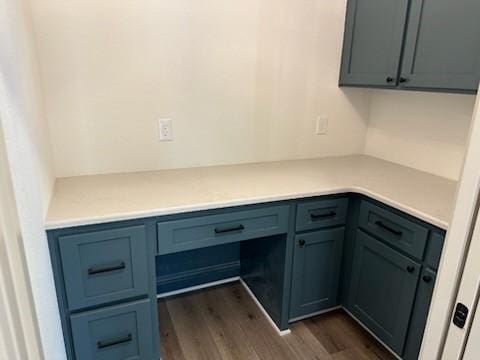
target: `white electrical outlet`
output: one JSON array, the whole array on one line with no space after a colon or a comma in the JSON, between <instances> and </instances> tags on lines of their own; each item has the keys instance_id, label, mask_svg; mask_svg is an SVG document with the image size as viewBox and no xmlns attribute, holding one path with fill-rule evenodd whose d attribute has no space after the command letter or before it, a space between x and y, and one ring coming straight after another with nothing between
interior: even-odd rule
<instances>
[{"instance_id":1,"label":"white electrical outlet","mask_svg":"<svg viewBox=\"0 0 480 360\"><path fill-rule=\"evenodd\" d=\"M162 141L171 141L173 140L173 136L172 119L159 119L158 122L159 136L159 140Z\"/></svg>"},{"instance_id":2,"label":"white electrical outlet","mask_svg":"<svg viewBox=\"0 0 480 360\"><path fill-rule=\"evenodd\" d=\"M326 116L320 116L317 118L316 125L316 134L319 135L326 135L328 131L328 117Z\"/></svg>"}]
</instances>

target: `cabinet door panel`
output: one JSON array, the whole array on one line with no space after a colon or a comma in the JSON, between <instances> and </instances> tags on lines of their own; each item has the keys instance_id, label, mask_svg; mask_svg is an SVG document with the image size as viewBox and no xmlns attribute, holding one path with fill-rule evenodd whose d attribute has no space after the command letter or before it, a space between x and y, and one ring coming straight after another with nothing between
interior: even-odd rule
<instances>
[{"instance_id":1,"label":"cabinet door panel","mask_svg":"<svg viewBox=\"0 0 480 360\"><path fill-rule=\"evenodd\" d=\"M320 231L296 236L296 244L294 252L294 260L292 292L290 315L291 319L301 317L336 306L344 235L344 227L340 228Z\"/></svg>"},{"instance_id":2,"label":"cabinet door panel","mask_svg":"<svg viewBox=\"0 0 480 360\"><path fill-rule=\"evenodd\" d=\"M404 360L413 360L417 359L420 351L424 332L427 320L436 277L436 271L425 267L422 272L421 279L419 283L415 303L415 305L409 329L403 357Z\"/></svg>"},{"instance_id":3,"label":"cabinet door panel","mask_svg":"<svg viewBox=\"0 0 480 360\"><path fill-rule=\"evenodd\" d=\"M401 74L407 81L399 85L405 88L425 88L466 91L477 91L480 76L480 42L478 38L480 31L480 0L462 0L458 1L446 0L412 0Z\"/></svg>"},{"instance_id":4,"label":"cabinet door panel","mask_svg":"<svg viewBox=\"0 0 480 360\"><path fill-rule=\"evenodd\" d=\"M388 87L395 87L397 83L396 79L400 63L400 59L408 6L408 0L349 0L347 8L345 35L343 49L342 66L340 78L340 85L376 86Z\"/></svg>"},{"instance_id":5,"label":"cabinet door panel","mask_svg":"<svg viewBox=\"0 0 480 360\"><path fill-rule=\"evenodd\" d=\"M402 354L413 305L420 269L420 265L410 259L362 232L357 232L355 251L352 273L353 277L350 292L350 309L355 316L398 354Z\"/></svg>"}]
</instances>

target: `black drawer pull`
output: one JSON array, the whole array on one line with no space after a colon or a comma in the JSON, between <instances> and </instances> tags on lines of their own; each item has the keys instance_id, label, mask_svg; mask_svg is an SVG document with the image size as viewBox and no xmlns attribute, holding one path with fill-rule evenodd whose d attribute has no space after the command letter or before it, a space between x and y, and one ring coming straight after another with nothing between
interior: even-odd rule
<instances>
[{"instance_id":1,"label":"black drawer pull","mask_svg":"<svg viewBox=\"0 0 480 360\"><path fill-rule=\"evenodd\" d=\"M407 266L407 270L409 273L413 273L415 271L415 267L411 266Z\"/></svg>"},{"instance_id":2,"label":"black drawer pull","mask_svg":"<svg viewBox=\"0 0 480 360\"><path fill-rule=\"evenodd\" d=\"M304 239L300 239L299 242L300 247L301 247L305 246L306 242Z\"/></svg>"},{"instance_id":3,"label":"black drawer pull","mask_svg":"<svg viewBox=\"0 0 480 360\"><path fill-rule=\"evenodd\" d=\"M311 220L317 220L329 218L335 217L337 214L337 213L333 211L329 211L331 212L320 214L316 214L312 213L310 214Z\"/></svg>"},{"instance_id":4,"label":"black drawer pull","mask_svg":"<svg viewBox=\"0 0 480 360\"><path fill-rule=\"evenodd\" d=\"M110 272L119 270L123 270L127 267L126 266L125 262L122 261L117 263L109 265L93 266L88 269L88 274L90 275L94 275L102 273Z\"/></svg>"},{"instance_id":5,"label":"black drawer pull","mask_svg":"<svg viewBox=\"0 0 480 360\"><path fill-rule=\"evenodd\" d=\"M432 281L432 277L427 275L424 275L426 276L422 276L424 277L422 278L425 283L430 283Z\"/></svg>"},{"instance_id":6,"label":"black drawer pull","mask_svg":"<svg viewBox=\"0 0 480 360\"><path fill-rule=\"evenodd\" d=\"M406 83L408 80L408 78L402 77L400 77L399 80L400 83Z\"/></svg>"},{"instance_id":7,"label":"black drawer pull","mask_svg":"<svg viewBox=\"0 0 480 360\"><path fill-rule=\"evenodd\" d=\"M390 232L395 235L400 236L403 234L402 231L397 230L392 228L389 226L385 224L382 221L378 220L380 221L376 221L375 224L376 225Z\"/></svg>"},{"instance_id":8,"label":"black drawer pull","mask_svg":"<svg viewBox=\"0 0 480 360\"><path fill-rule=\"evenodd\" d=\"M106 340L98 341L97 344L97 348L99 349L103 349L117 345L125 343L132 341L132 334L129 334L125 336L122 336Z\"/></svg>"},{"instance_id":9,"label":"black drawer pull","mask_svg":"<svg viewBox=\"0 0 480 360\"><path fill-rule=\"evenodd\" d=\"M242 231L246 228L242 225L239 225L237 226L225 228L215 228L215 233L218 234L227 233L237 231Z\"/></svg>"},{"instance_id":10,"label":"black drawer pull","mask_svg":"<svg viewBox=\"0 0 480 360\"><path fill-rule=\"evenodd\" d=\"M392 77L387 77L386 80L387 83L392 83L394 80L394 78Z\"/></svg>"}]
</instances>

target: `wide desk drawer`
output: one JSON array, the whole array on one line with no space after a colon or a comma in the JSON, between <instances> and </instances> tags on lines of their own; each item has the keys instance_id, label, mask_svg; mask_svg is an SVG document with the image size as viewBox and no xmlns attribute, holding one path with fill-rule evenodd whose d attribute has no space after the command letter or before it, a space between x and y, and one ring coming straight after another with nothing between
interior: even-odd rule
<instances>
[{"instance_id":1,"label":"wide desk drawer","mask_svg":"<svg viewBox=\"0 0 480 360\"><path fill-rule=\"evenodd\" d=\"M152 321L151 302L147 299L141 301L109 307L77 314L71 316L71 324L76 360L104 360L117 359L134 360L153 359L154 347L153 342Z\"/></svg>"},{"instance_id":2,"label":"wide desk drawer","mask_svg":"<svg viewBox=\"0 0 480 360\"><path fill-rule=\"evenodd\" d=\"M158 234L158 254L165 254L240 241L280 234L288 232L289 209L289 205L283 205L242 211L235 211L222 214L202 216L179 220L160 222L157 224Z\"/></svg>"},{"instance_id":3,"label":"wide desk drawer","mask_svg":"<svg viewBox=\"0 0 480 360\"><path fill-rule=\"evenodd\" d=\"M65 286L69 309L73 310L95 305L126 299L148 294L148 278L146 232L144 225L128 227L59 237L59 242Z\"/></svg>"},{"instance_id":4,"label":"wide desk drawer","mask_svg":"<svg viewBox=\"0 0 480 360\"><path fill-rule=\"evenodd\" d=\"M297 205L296 227L296 231L300 231L313 230L333 226L343 225L346 221L348 206L348 198L337 198L335 199L324 199L302 202Z\"/></svg>"},{"instance_id":5,"label":"wide desk drawer","mask_svg":"<svg viewBox=\"0 0 480 360\"><path fill-rule=\"evenodd\" d=\"M404 217L394 213L367 201L363 200L361 204L359 220L359 226L365 230L391 245L419 259L423 259L425 249L429 233L428 229Z\"/></svg>"}]
</instances>

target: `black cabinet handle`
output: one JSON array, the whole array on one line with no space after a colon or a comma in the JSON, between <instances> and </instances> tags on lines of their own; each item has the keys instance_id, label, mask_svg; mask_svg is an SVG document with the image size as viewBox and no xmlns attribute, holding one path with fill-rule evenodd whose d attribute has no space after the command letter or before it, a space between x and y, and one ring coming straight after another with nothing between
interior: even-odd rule
<instances>
[{"instance_id":1,"label":"black cabinet handle","mask_svg":"<svg viewBox=\"0 0 480 360\"><path fill-rule=\"evenodd\" d=\"M333 211L329 211L331 212L321 214L317 214L313 213L310 214L311 220L317 220L334 217L338 214L337 213Z\"/></svg>"},{"instance_id":2,"label":"black cabinet handle","mask_svg":"<svg viewBox=\"0 0 480 360\"><path fill-rule=\"evenodd\" d=\"M132 341L132 334L129 334L125 336L122 336L106 340L98 341L97 344L97 348L99 349L103 349L117 345Z\"/></svg>"},{"instance_id":3,"label":"black cabinet handle","mask_svg":"<svg viewBox=\"0 0 480 360\"><path fill-rule=\"evenodd\" d=\"M215 230L214 230L216 234L229 233L229 232L240 231L244 230L245 228L241 223L240 225L226 228L215 228Z\"/></svg>"},{"instance_id":4,"label":"black cabinet handle","mask_svg":"<svg viewBox=\"0 0 480 360\"><path fill-rule=\"evenodd\" d=\"M402 231L397 230L385 224L382 221L378 220L380 221L376 221L375 224L376 225L380 227L389 232L390 232L395 235L400 236L403 234Z\"/></svg>"},{"instance_id":5,"label":"black cabinet handle","mask_svg":"<svg viewBox=\"0 0 480 360\"><path fill-rule=\"evenodd\" d=\"M301 247L305 246L306 243L305 240L301 239L299 240L299 244Z\"/></svg>"},{"instance_id":6,"label":"black cabinet handle","mask_svg":"<svg viewBox=\"0 0 480 360\"><path fill-rule=\"evenodd\" d=\"M400 77L399 80L400 83L406 83L408 80L408 78L402 77Z\"/></svg>"},{"instance_id":7,"label":"black cabinet handle","mask_svg":"<svg viewBox=\"0 0 480 360\"><path fill-rule=\"evenodd\" d=\"M387 83L392 83L394 80L394 78L392 77L387 77L386 80Z\"/></svg>"},{"instance_id":8,"label":"black cabinet handle","mask_svg":"<svg viewBox=\"0 0 480 360\"><path fill-rule=\"evenodd\" d=\"M426 276L422 276L424 277L422 278L425 283L430 283L432 281L432 277L427 275L424 275Z\"/></svg>"},{"instance_id":9,"label":"black cabinet handle","mask_svg":"<svg viewBox=\"0 0 480 360\"><path fill-rule=\"evenodd\" d=\"M415 267L411 266L407 266L407 270L409 273L413 273L415 271Z\"/></svg>"},{"instance_id":10,"label":"black cabinet handle","mask_svg":"<svg viewBox=\"0 0 480 360\"><path fill-rule=\"evenodd\" d=\"M106 265L93 266L88 269L88 274L90 275L94 275L102 273L112 272L113 271L123 270L127 267L126 266L125 262L122 261L117 263Z\"/></svg>"}]
</instances>

